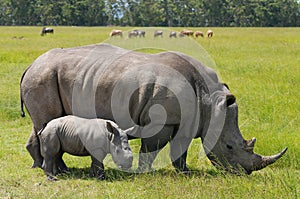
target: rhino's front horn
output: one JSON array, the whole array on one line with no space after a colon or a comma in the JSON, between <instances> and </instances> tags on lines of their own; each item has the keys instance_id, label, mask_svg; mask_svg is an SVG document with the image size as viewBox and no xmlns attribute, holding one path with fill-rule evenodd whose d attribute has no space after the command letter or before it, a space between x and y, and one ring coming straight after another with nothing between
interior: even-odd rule
<instances>
[{"instance_id":1,"label":"rhino's front horn","mask_svg":"<svg viewBox=\"0 0 300 199\"><path fill-rule=\"evenodd\" d=\"M287 150L287 147L279 153L275 155L271 156L263 156L255 154L255 156L253 162L253 171L256 171L264 168L269 165L274 163L275 162L283 156Z\"/></svg>"}]
</instances>

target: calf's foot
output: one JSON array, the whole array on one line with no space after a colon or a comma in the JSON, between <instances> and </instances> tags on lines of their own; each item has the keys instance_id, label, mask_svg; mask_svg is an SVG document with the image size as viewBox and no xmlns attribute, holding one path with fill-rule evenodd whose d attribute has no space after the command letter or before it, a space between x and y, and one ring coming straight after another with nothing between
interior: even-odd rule
<instances>
[{"instance_id":1,"label":"calf's foot","mask_svg":"<svg viewBox=\"0 0 300 199\"><path fill-rule=\"evenodd\" d=\"M63 158L59 158L57 161L57 165L58 173L60 173L65 174L70 173L70 169L67 167L65 163L62 159Z\"/></svg>"},{"instance_id":2,"label":"calf's foot","mask_svg":"<svg viewBox=\"0 0 300 199\"><path fill-rule=\"evenodd\" d=\"M90 170L90 177L95 177L99 180L104 180L105 178L104 167L103 163L97 160L96 158L92 157L92 162Z\"/></svg>"}]
</instances>

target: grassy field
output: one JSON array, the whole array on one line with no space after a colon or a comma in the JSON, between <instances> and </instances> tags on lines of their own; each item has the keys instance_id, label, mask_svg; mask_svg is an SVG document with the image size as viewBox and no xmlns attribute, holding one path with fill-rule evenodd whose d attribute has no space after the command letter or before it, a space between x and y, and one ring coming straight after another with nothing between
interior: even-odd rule
<instances>
[{"instance_id":1,"label":"grassy field","mask_svg":"<svg viewBox=\"0 0 300 199\"><path fill-rule=\"evenodd\" d=\"M0 27L0 141L1 145L0 158L0 197L11 198L300 198L300 120L299 116L300 104L300 28L213 28L215 34L212 39L205 38L191 39L169 39L166 34L164 39L154 40L150 28L144 42L138 38L130 40L125 35L123 39L115 38L108 42L134 49L138 49L152 53L163 49L181 51L199 59L216 70L223 81L227 83L236 96L239 107L239 118L240 128L245 139L257 138L255 152L266 155L270 155L278 152L286 146L290 148L281 160L265 169L254 173L249 176L236 176L222 173L214 168L207 159L199 158L200 140L195 140L190 148L187 162L194 173L187 177L176 173L168 160L165 167L152 173L140 174L122 173L114 169L109 158L105 163L108 180L102 182L88 178L90 161L88 157L63 156L67 164L72 170L72 174L59 177L59 182L47 182L41 169L30 169L32 162L30 155L24 148L32 128L29 115L21 119L19 109L19 81L24 70L41 54L53 48L62 48L99 43L107 39L110 31L114 28L106 27L55 27L55 34L42 37L39 34L41 27ZM135 140L131 142L134 153L138 152L139 140ZM165 149L159 158L163 159L169 149ZM206 31L206 28L194 28L194 30ZM118 27L124 30L130 30L131 28ZM147 49L142 50L144 44ZM174 28L178 31L183 28ZM135 166L137 161L135 157Z\"/></svg>"}]
</instances>

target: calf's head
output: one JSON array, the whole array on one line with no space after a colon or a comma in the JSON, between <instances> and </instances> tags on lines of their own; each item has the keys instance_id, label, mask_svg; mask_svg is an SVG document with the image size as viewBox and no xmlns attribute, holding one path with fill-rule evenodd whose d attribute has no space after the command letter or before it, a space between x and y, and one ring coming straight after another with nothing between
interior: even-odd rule
<instances>
[{"instance_id":1,"label":"calf's head","mask_svg":"<svg viewBox=\"0 0 300 199\"><path fill-rule=\"evenodd\" d=\"M272 156L263 156L254 153L254 145L257 139L253 138L247 141L241 135L238 125L238 107L234 97L224 85L224 92L217 96L212 100L211 117L210 127L209 127L204 139L202 136L203 145L207 156L216 167L226 168L225 170L235 173L242 173L251 174L252 171L259 170L273 163L284 155L287 149L286 147L282 152Z\"/></svg>"},{"instance_id":2,"label":"calf's head","mask_svg":"<svg viewBox=\"0 0 300 199\"><path fill-rule=\"evenodd\" d=\"M107 129L109 133L108 138L110 142L110 147L109 145L111 155L113 160L117 166L121 169L130 169L132 165L133 157L133 155L128 142L128 138L126 133L116 126L113 125L109 122L107 122Z\"/></svg>"}]
</instances>

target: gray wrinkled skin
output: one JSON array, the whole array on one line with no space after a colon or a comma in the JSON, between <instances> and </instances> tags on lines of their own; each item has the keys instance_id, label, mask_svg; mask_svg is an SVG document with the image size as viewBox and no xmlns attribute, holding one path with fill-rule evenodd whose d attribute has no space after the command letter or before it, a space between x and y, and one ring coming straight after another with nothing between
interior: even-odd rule
<instances>
[{"instance_id":1,"label":"gray wrinkled skin","mask_svg":"<svg viewBox=\"0 0 300 199\"><path fill-rule=\"evenodd\" d=\"M215 72L189 56L176 52L165 52L157 54L146 54L127 50L105 44L94 45L64 49L54 49L42 55L33 62L23 75L21 82L21 105L23 101L33 121L33 131L27 144L27 149L34 160L34 167L40 167L43 159L39 152L39 143L35 134L41 129L43 124L55 118L67 115L76 115L87 118L103 118L115 121L123 130L136 125L136 132L128 134L130 138L142 137L139 158L139 166L138 171L143 172L150 168L158 152L169 142L171 161L176 169L183 172L188 172L186 161L187 150L193 138L201 138L205 152L214 165L219 166L231 171L242 171L248 173L262 168L274 162L284 154L285 150L273 157L266 157L258 155L253 152L255 139L247 141L242 137L238 125L238 110L235 98L230 92L226 85L220 82Z\"/></svg>"},{"instance_id":2,"label":"gray wrinkled skin","mask_svg":"<svg viewBox=\"0 0 300 199\"><path fill-rule=\"evenodd\" d=\"M102 162L108 153L110 153L116 165L123 169L128 169L132 166L133 156L130 148L128 142L127 134L120 129L116 124L111 121L99 119L86 119L73 116L66 116L64 117L58 118L51 121L40 131L38 133L39 140L40 140L41 154L44 158L44 162L43 169L49 180L55 179L54 176L58 173L68 171L68 169L62 160L62 156L64 152L77 156L91 156L92 160L90 175L99 179L103 179L104 175L104 167Z\"/></svg>"}]
</instances>

